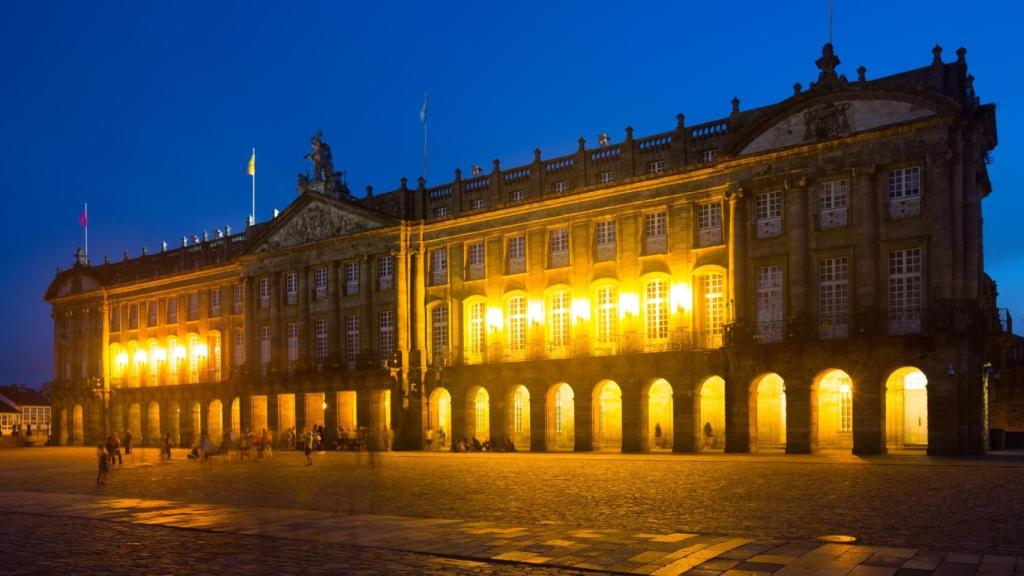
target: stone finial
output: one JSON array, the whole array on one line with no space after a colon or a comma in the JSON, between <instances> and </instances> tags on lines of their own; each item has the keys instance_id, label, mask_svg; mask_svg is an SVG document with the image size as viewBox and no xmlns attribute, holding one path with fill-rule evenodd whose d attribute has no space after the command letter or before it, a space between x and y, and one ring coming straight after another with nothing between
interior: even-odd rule
<instances>
[{"instance_id":1,"label":"stone finial","mask_svg":"<svg viewBox=\"0 0 1024 576\"><path fill-rule=\"evenodd\" d=\"M224 237L224 233L222 229L220 228L216 228L215 231L215 237L219 239L223 238Z\"/></svg>"},{"instance_id":2,"label":"stone finial","mask_svg":"<svg viewBox=\"0 0 1024 576\"><path fill-rule=\"evenodd\" d=\"M474 177L482 174L482 167L478 164L473 164L471 167L471 172Z\"/></svg>"},{"instance_id":3,"label":"stone finial","mask_svg":"<svg viewBox=\"0 0 1024 576\"><path fill-rule=\"evenodd\" d=\"M677 129L680 129L684 128L685 124L685 115L682 113L677 113L676 117L677 121Z\"/></svg>"},{"instance_id":4,"label":"stone finial","mask_svg":"<svg viewBox=\"0 0 1024 576\"><path fill-rule=\"evenodd\" d=\"M188 245L188 237L185 235L183 235L181 241L182 239L182 247L187 247Z\"/></svg>"},{"instance_id":5,"label":"stone finial","mask_svg":"<svg viewBox=\"0 0 1024 576\"><path fill-rule=\"evenodd\" d=\"M148 254L148 248L147 246L143 246L141 252L143 256L147 256Z\"/></svg>"},{"instance_id":6,"label":"stone finial","mask_svg":"<svg viewBox=\"0 0 1024 576\"><path fill-rule=\"evenodd\" d=\"M225 228L225 234L226 236L230 236L231 234L231 229L230 225L226 225Z\"/></svg>"},{"instance_id":7,"label":"stone finial","mask_svg":"<svg viewBox=\"0 0 1024 576\"><path fill-rule=\"evenodd\" d=\"M203 235L203 241L206 242L209 240L209 236L208 231L204 230Z\"/></svg>"},{"instance_id":8,"label":"stone finial","mask_svg":"<svg viewBox=\"0 0 1024 576\"><path fill-rule=\"evenodd\" d=\"M814 62L820 71L817 84L822 85L831 83L839 79L834 69L841 63L840 59L836 56L833 47L831 43L826 43L822 49L822 56Z\"/></svg>"},{"instance_id":9,"label":"stone finial","mask_svg":"<svg viewBox=\"0 0 1024 576\"><path fill-rule=\"evenodd\" d=\"M610 140L608 134L605 132L603 132L598 135L599 146L603 147L608 145Z\"/></svg>"},{"instance_id":10,"label":"stone finial","mask_svg":"<svg viewBox=\"0 0 1024 576\"><path fill-rule=\"evenodd\" d=\"M961 47L956 50L957 58L957 64L966 64L966 60L965 58L967 51L965 47Z\"/></svg>"},{"instance_id":11,"label":"stone finial","mask_svg":"<svg viewBox=\"0 0 1024 576\"><path fill-rule=\"evenodd\" d=\"M461 180L462 176L461 168L456 167L458 168L455 168L454 173L455 180Z\"/></svg>"},{"instance_id":12,"label":"stone finial","mask_svg":"<svg viewBox=\"0 0 1024 576\"><path fill-rule=\"evenodd\" d=\"M373 197L373 186L371 185L367 185L366 188L366 197L369 198Z\"/></svg>"},{"instance_id":13,"label":"stone finial","mask_svg":"<svg viewBox=\"0 0 1024 576\"><path fill-rule=\"evenodd\" d=\"M941 55L942 53L942 49L941 45L937 44L932 49L933 58L932 65L939 65L943 64Z\"/></svg>"},{"instance_id":14,"label":"stone finial","mask_svg":"<svg viewBox=\"0 0 1024 576\"><path fill-rule=\"evenodd\" d=\"M541 149L537 148L534 151L534 162L538 162L537 163L541 162Z\"/></svg>"},{"instance_id":15,"label":"stone finial","mask_svg":"<svg viewBox=\"0 0 1024 576\"><path fill-rule=\"evenodd\" d=\"M422 190L425 189L426 185L426 179L422 176L421 176L417 178L418 189Z\"/></svg>"},{"instance_id":16,"label":"stone finial","mask_svg":"<svg viewBox=\"0 0 1024 576\"><path fill-rule=\"evenodd\" d=\"M103 262L106 266L106 264L110 264L109 256L106 255L105 254L103 258Z\"/></svg>"},{"instance_id":17,"label":"stone finial","mask_svg":"<svg viewBox=\"0 0 1024 576\"><path fill-rule=\"evenodd\" d=\"M740 101L738 97L734 97L731 102L732 106L732 114L738 114L740 110Z\"/></svg>"},{"instance_id":18,"label":"stone finial","mask_svg":"<svg viewBox=\"0 0 1024 576\"><path fill-rule=\"evenodd\" d=\"M798 82L793 85L794 96L800 94L802 90L802 86L800 82Z\"/></svg>"},{"instance_id":19,"label":"stone finial","mask_svg":"<svg viewBox=\"0 0 1024 576\"><path fill-rule=\"evenodd\" d=\"M857 68L858 80L859 82L863 82L866 81L866 67L862 65Z\"/></svg>"},{"instance_id":20,"label":"stone finial","mask_svg":"<svg viewBox=\"0 0 1024 576\"><path fill-rule=\"evenodd\" d=\"M400 189L405 190L407 189L407 178L403 176L403 177L400 178Z\"/></svg>"},{"instance_id":21,"label":"stone finial","mask_svg":"<svg viewBox=\"0 0 1024 576\"><path fill-rule=\"evenodd\" d=\"M578 140L578 146L580 151L584 150L586 142L584 137L581 136Z\"/></svg>"},{"instance_id":22,"label":"stone finial","mask_svg":"<svg viewBox=\"0 0 1024 576\"><path fill-rule=\"evenodd\" d=\"M161 252L166 252L167 250L167 242L165 241L161 241Z\"/></svg>"},{"instance_id":23,"label":"stone finial","mask_svg":"<svg viewBox=\"0 0 1024 576\"><path fill-rule=\"evenodd\" d=\"M632 140L633 136L634 130L632 126L628 126L625 128L626 136L626 140Z\"/></svg>"},{"instance_id":24,"label":"stone finial","mask_svg":"<svg viewBox=\"0 0 1024 576\"><path fill-rule=\"evenodd\" d=\"M199 240L198 235L194 234L192 236L192 241L194 245L198 244L199 242Z\"/></svg>"},{"instance_id":25,"label":"stone finial","mask_svg":"<svg viewBox=\"0 0 1024 576\"><path fill-rule=\"evenodd\" d=\"M123 252L123 260L126 261L129 259L128 252L128 251L126 248Z\"/></svg>"},{"instance_id":26,"label":"stone finial","mask_svg":"<svg viewBox=\"0 0 1024 576\"><path fill-rule=\"evenodd\" d=\"M494 159L492 160L493 172L495 172L496 173L500 171L500 163L499 159Z\"/></svg>"}]
</instances>

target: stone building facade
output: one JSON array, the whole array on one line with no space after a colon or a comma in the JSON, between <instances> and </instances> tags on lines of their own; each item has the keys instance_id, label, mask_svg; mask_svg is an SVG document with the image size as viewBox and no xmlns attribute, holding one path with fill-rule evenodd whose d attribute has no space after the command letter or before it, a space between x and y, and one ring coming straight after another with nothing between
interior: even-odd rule
<instances>
[{"instance_id":1,"label":"stone building facade","mask_svg":"<svg viewBox=\"0 0 1024 576\"><path fill-rule=\"evenodd\" d=\"M328 145L313 137L313 176L300 176L298 198L275 219L138 258L92 266L84 257L56 276L45 297L54 306L54 427L62 443L93 441L108 431L132 430L148 444L168 430L181 445L245 428L284 430L324 424L328 434L364 426L372 436L393 430L396 449L447 449L456 438L527 450L814 451L833 448L874 455L893 448L920 447L933 454L981 453L986 442L986 371L988 343L999 329L983 261L981 200L991 192L985 160L997 141L993 105L978 102L962 48L950 63L936 46L931 65L871 81L862 67L853 81L837 73L838 58L826 44L816 80L780 103L747 111L735 99L729 117L690 127L680 113L674 130L637 139L627 127L623 141L588 148L583 138L573 154L506 169L498 163L440 186L417 185L355 198L334 171Z\"/></svg>"}]
</instances>

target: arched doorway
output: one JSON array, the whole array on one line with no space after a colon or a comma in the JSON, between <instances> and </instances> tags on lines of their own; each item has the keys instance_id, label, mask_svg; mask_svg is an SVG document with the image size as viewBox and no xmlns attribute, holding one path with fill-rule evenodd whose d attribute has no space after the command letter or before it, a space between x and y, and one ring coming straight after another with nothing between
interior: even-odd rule
<instances>
[{"instance_id":1,"label":"arched doorway","mask_svg":"<svg viewBox=\"0 0 1024 576\"><path fill-rule=\"evenodd\" d=\"M79 403L73 406L72 415L73 425L72 429L73 433L71 442L75 445L84 445L84 419L83 408Z\"/></svg>"},{"instance_id":2,"label":"arched doorway","mask_svg":"<svg viewBox=\"0 0 1024 576\"><path fill-rule=\"evenodd\" d=\"M550 451L571 451L575 449L575 442L574 419L575 411L573 390L569 384L563 382L554 385L547 392L546 435L546 448Z\"/></svg>"},{"instance_id":3,"label":"arched doorway","mask_svg":"<svg viewBox=\"0 0 1024 576\"><path fill-rule=\"evenodd\" d=\"M139 403L132 403L129 408L129 425L128 429L132 436L136 445L143 445L146 443L142 433L141 412L141 407Z\"/></svg>"},{"instance_id":4,"label":"arched doorway","mask_svg":"<svg viewBox=\"0 0 1024 576\"><path fill-rule=\"evenodd\" d=\"M467 412L467 432L470 442L474 437L482 443L490 439L489 404L489 395L486 389L480 386L474 386L468 391L466 408Z\"/></svg>"},{"instance_id":5,"label":"arched doorway","mask_svg":"<svg viewBox=\"0 0 1024 576\"><path fill-rule=\"evenodd\" d=\"M700 445L702 450L724 450L725 446L725 382L720 376L712 376L705 380L700 387L699 416L697 420L700 424Z\"/></svg>"},{"instance_id":6,"label":"arched doorway","mask_svg":"<svg viewBox=\"0 0 1024 576\"><path fill-rule=\"evenodd\" d=\"M235 397L232 401L231 405L230 420L231 431L232 431L236 438L241 436L241 412L240 408L241 404L239 397Z\"/></svg>"},{"instance_id":7,"label":"arched doorway","mask_svg":"<svg viewBox=\"0 0 1024 576\"><path fill-rule=\"evenodd\" d=\"M815 389L817 400L813 404L817 410L817 442L819 449L853 449L853 381L846 372L838 369L828 369L819 377Z\"/></svg>"},{"instance_id":8,"label":"arched doorway","mask_svg":"<svg viewBox=\"0 0 1024 576\"><path fill-rule=\"evenodd\" d=\"M158 446L161 438L160 407L156 401L151 401L148 406L147 415L148 424L147 435L145 442L148 446Z\"/></svg>"},{"instance_id":9,"label":"arched doorway","mask_svg":"<svg viewBox=\"0 0 1024 576\"><path fill-rule=\"evenodd\" d=\"M451 395L447 389L440 387L433 390L429 399L429 428L433 430L434 441L431 447L438 450L445 450L451 442Z\"/></svg>"},{"instance_id":10,"label":"arched doorway","mask_svg":"<svg viewBox=\"0 0 1024 576\"><path fill-rule=\"evenodd\" d=\"M927 448L928 436L927 378L921 370L912 366L897 369L886 380L886 443L888 448Z\"/></svg>"},{"instance_id":11,"label":"arched doorway","mask_svg":"<svg viewBox=\"0 0 1024 576\"><path fill-rule=\"evenodd\" d=\"M166 416L167 421L166 425L166 432L170 433L172 445L177 446L181 444L180 425L180 407L177 401L169 401Z\"/></svg>"},{"instance_id":12,"label":"arched doorway","mask_svg":"<svg viewBox=\"0 0 1024 576\"><path fill-rule=\"evenodd\" d=\"M507 401L508 410L507 419L507 433L517 451L530 451L531 441L530 412L531 408L529 391L524 385L516 385L509 393Z\"/></svg>"},{"instance_id":13,"label":"arched doorway","mask_svg":"<svg viewBox=\"0 0 1024 576\"><path fill-rule=\"evenodd\" d=\"M216 445L220 445L223 440L223 408L222 403L218 398L209 402L208 413L208 431L211 444Z\"/></svg>"},{"instance_id":14,"label":"arched doorway","mask_svg":"<svg viewBox=\"0 0 1024 576\"><path fill-rule=\"evenodd\" d=\"M754 408L751 412L755 419L751 427L754 433L752 437L752 443L757 450L785 448L786 440L786 402L784 381L778 374L768 373L757 379L752 387L753 400L752 404Z\"/></svg>"},{"instance_id":15,"label":"arched doorway","mask_svg":"<svg viewBox=\"0 0 1024 576\"><path fill-rule=\"evenodd\" d=\"M595 386L593 393L593 450L614 450L621 451L622 443L622 392L616 382L609 380L603 380Z\"/></svg>"},{"instance_id":16,"label":"arched doorway","mask_svg":"<svg viewBox=\"0 0 1024 576\"><path fill-rule=\"evenodd\" d=\"M199 402L192 402L190 410L190 426L192 434L192 444L198 445L201 439L201 406Z\"/></svg>"},{"instance_id":17,"label":"arched doorway","mask_svg":"<svg viewBox=\"0 0 1024 576\"><path fill-rule=\"evenodd\" d=\"M671 450L673 446L673 390L670 384L664 379L657 379L649 384L642 400L646 417L647 449L652 451L663 450Z\"/></svg>"},{"instance_id":18,"label":"arched doorway","mask_svg":"<svg viewBox=\"0 0 1024 576\"><path fill-rule=\"evenodd\" d=\"M69 437L68 430L68 416L67 409L65 408L60 410L58 423L60 428L59 433L59 445L67 445Z\"/></svg>"}]
</instances>

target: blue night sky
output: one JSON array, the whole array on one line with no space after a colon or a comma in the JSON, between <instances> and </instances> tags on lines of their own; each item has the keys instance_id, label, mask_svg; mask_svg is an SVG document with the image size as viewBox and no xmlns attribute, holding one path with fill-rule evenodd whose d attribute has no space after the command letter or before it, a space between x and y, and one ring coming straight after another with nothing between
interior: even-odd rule
<instances>
[{"instance_id":1,"label":"blue night sky","mask_svg":"<svg viewBox=\"0 0 1024 576\"><path fill-rule=\"evenodd\" d=\"M304 170L310 134L321 128L353 191L394 189L403 175L414 181L422 166L422 128L417 117L425 90L430 91L430 183L451 180L453 170L500 159L505 168L530 162L537 146L546 158L574 151L580 134L592 145L603 130L618 142L630 124L639 136L672 129L679 111L691 125L727 116L734 95L745 109L785 100L798 80L805 86L817 76L814 62L827 38L828 0L773 2L591 2L574 3L373 3L169 2L6 2L0 9L0 172L5 220L0 239L5 257L0 293L9 317L0 331L0 381L37 385L52 378L52 321L42 297L58 266L69 267L75 248L84 242L77 218L84 202L90 203L90 255L94 263L139 252L229 224L241 231L250 206L250 181L245 169L251 146L257 149L257 219L262 221L295 198L295 175ZM987 269L1000 285L1000 302L1024 322L1024 264L1013 228L1024 205L1015 182L1024 181L1020 158L1024 100L1018 3L919 1L856 2L835 0L835 44L843 73L852 78L863 63L869 79L929 64L933 45L942 44L948 62L963 45L982 102L996 102L1000 141L990 167L995 192L984 202Z\"/></svg>"}]
</instances>

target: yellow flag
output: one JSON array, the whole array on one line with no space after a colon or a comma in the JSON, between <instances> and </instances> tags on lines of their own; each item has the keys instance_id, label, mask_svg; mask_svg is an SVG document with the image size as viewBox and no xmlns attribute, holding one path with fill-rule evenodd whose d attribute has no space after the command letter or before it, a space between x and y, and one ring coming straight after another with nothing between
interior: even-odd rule
<instances>
[{"instance_id":1,"label":"yellow flag","mask_svg":"<svg viewBox=\"0 0 1024 576\"><path fill-rule=\"evenodd\" d=\"M254 149L248 163L248 175L253 176L255 175L255 154Z\"/></svg>"}]
</instances>

